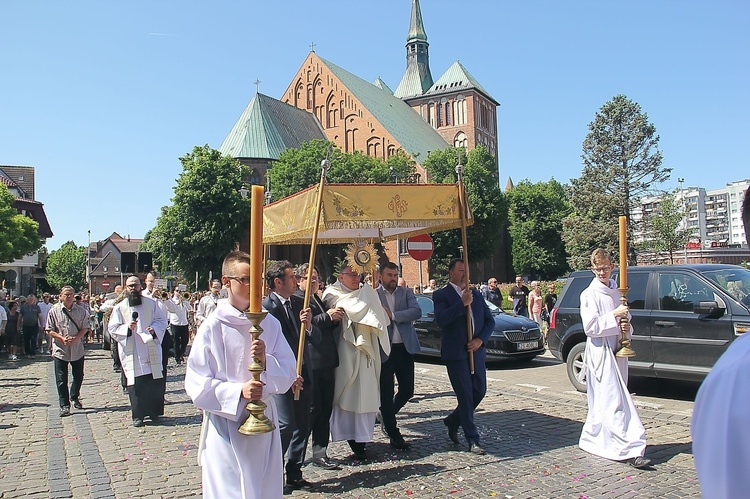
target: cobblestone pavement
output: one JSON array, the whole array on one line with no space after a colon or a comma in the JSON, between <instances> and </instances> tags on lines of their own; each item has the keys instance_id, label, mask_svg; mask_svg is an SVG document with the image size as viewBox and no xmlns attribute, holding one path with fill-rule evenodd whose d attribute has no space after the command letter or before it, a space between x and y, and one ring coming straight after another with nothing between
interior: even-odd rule
<instances>
[{"instance_id":1,"label":"cobblestone pavement","mask_svg":"<svg viewBox=\"0 0 750 499\"><path fill-rule=\"evenodd\" d=\"M680 498L700 495L691 452L688 416L641 409L649 444L646 455L654 461L651 469L640 470L585 454L576 446L586 412L586 400L513 386L490 379L488 393L475 417L487 456L468 454L466 445L451 444L441 418L456 404L443 366L418 364L416 396L399 414L399 425L413 449L395 452L377 427L374 442L368 445L369 460L358 462L350 459L347 443L333 443L329 449L330 456L342 461L343 470L328 471L310 466L303 468L304 477L317 484L314 493L295 491L292 497L532 497L649 497ZM185 367L170 360L167 389L166 420L159 426L132 427L128 399L122 392L118 375L112 372L110 354L93 345L87 350L82 395L83 410L74 410L71 417L60 418L51 359L47 357L11 362L0 359L0 497L181 497L201 495L200 470L196 462L200 415L183 391Z\"/></svg>"}]
</instances>

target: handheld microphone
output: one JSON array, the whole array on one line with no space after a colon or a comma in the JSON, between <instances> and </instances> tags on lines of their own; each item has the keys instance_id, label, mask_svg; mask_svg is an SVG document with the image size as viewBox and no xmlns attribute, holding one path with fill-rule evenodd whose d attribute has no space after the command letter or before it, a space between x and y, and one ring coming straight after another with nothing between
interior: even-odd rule
<instances>
[{"instance_id":1,"label":"handheld microphone","mask_svg":"<svg viewBox=\"0 0 750 499\"><path fill-rule=\"evenodd\" d=\"M132 320L134 321L138 319L138 313L137 311L133 311L132 314Z\"/></svg>"}]
</instances>

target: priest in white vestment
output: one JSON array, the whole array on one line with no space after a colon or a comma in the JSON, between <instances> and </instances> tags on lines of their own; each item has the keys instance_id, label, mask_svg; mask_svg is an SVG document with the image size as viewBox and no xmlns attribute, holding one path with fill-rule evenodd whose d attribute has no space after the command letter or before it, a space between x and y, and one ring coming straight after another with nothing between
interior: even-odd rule
<instances>
[{"instance_id":1,"label":"priest in white vestment","mask_svg":"<svg viewBox=\"0 0 750 499\"><path fill-rule=\"evenodd\" d=\"M335 332L340 365L335 369L335 384L333 410L331 418L331 441L347 440L356 457L361 459L366 456L366 443L371 441L380 399L379 386L381 359L381 348L385 355L390 355L390 344L387 329L390 322L382 306L377 292L367 283L360 288L360 274L344 263L341 268L337 282L326 287L322 298L326 307L343 309L344 316Z\"/></svg>"},{"instance_id":2,"label":"priest in white vestment","mask_svg":"<svg viewBox=\"0 0 750 499\"><path fill-rule=\"evenodd\" d=\"M141 285L138 277L132 276L126 280L127 298L115 305L109 318L108 329L113 341L117 342L119 356L126 382L126 389L130 399L133 425L137 427L144 426L144 418L149 418L155 425L164 413L164 396L166 385L166 378L162 363L162 343L167 325L166 317L162 313L155 300L141 295Z\"/></svg>"},{"instance_id":3,"label":"priest in white vestment","mask_svg":"<svg viewBox=\"0 0 750 499\"><path fill-rule=\"evenodd\" d=\"M645 431L627 387L628 373L628 358L615 356L623 330L632 337L630 323L620 324L620 318L629 318L629 307L620 304L620 296L615 281L610 278L613 268L609 253L602 249L596 249L591 257L592 269L597 278L580 295L580 312L584 330L587 336L585 360L588 412L579 442L579 448L595 455L617 461L625 461L638 468L649 465L650 460L643 457L646 449Z\"/></svg>"},{"instance_id":4,"label":"priest in white vestment","mask_svg":"<svg viewBox=\"0 0 750 499\"><path fill-rule=\"evenodd\" d=\"M747 425L750 412L750 334L745 333L734 341L713 367L698 391L693 411L691 427L693 456L703 497L709 499L746 497L750 492L750 430Z\"/></svg>"},{"instance_id":5,"label":"priest in white vestment","mask_svg":"<svg viewBox=\"0 0 750 499\"><path fill-rule=\"evenodd\" d=\"M194 340L188 361L185 379L186 392L204 415L198 454L199 463L202 467L202 491L205 498L238 499L271 499L283 497L283 461L277 414L272 395L287 392L297 379L295 357L282 333L280 323L270 314L260 323L263 330L259 340L253 342L249 332L251 324L242 311L248 308L249 257L246 252L233 251L224 259L222 280L228 287L229 298L220 302L214 312L203 321ZM260 399L267 404L265 415L277 426L272 432L249 436L239 433L238 429L248 417L246 406L250 400ZM247 368L256 356L266 365L259 382L254 381Z\"/></svg>"}]
</instances>

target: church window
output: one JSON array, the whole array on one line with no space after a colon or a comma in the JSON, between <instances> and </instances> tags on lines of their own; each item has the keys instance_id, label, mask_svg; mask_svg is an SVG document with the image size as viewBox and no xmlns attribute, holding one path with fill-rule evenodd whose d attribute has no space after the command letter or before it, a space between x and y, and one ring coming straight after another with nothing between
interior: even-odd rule
<instances>
[{"instance_id":1,"label":"church window","mask_svg":"<svg viewBox=\"0 0 750 499\"><path fill-rule=\"evenodd\" d=\"M389 145L387 149L387 150L388 158L396 153L396 147L393 145Z\"/></svg>"},{"instance_id":2,"label":"church window","mask_svg":"<svg viewBox=\"0 0 750 499\"><path fill-rule=\"evenodd\" d=\"M456 99L454 103L454 111L455 125L462 125L466 124L466 100L463 94L459 94Z\"/></svg>"},{"instance_id":3,"label":"church window","mask_svg":"<svg viewBox=\"0 0 750 499\"><path fill-rule=\"evenodd\" d=\"M371 137L367 142L367 155L373 157L378 157L380 150L380 137Z\"/></svg>"},{"instance_id":4,"label":"church window","mask_svg":"<svg viewBox=\"0 0 750 499\"><path fill-rule=\"evenodd\" d=\"M460 130L456 135L454 139L454 147L461 147L469 149L468 148L468 138L464 132Z\"/></svg>"},{"instance_id":5,"label":"church window","mask_svg":"<svg viewBox=\"0 0 750 499\"><path fill-rule=\"evenodd\" d=\"M437 104L436 107L436 128L442 127L443 125L443 108L442 104Z\"/></svg>"},{"instance_id":6,"label":"church window","mask_svg":"<svg viewBox=\"0 0 750 499\"><path fill-rule=\"evenodd\" d=\"M257 169L253 169L251 175L250 179L250 183L253 185L263 185L263 181L262 177Z\"/></svg>"},{"instance_id":7,"label":"church window","mask_svg":"<svg viewBox=\"0 0 750 499\"><path fill-rule=\"evenodd\" d=\"M451 116L451 104L444 96L441 100L441 108L442 106L445 112L445 124L446 126L450 126L452 125Z\"/></svg>"},{"instance_id":8,"label":"church window","mask_svg":"<svg viewBox=\"0 0 750 499\"><path fill-rule=\"evenodd\" d=\"M308 110L312 110L314 105L314 97L313 92L312 85L308 85L307 88L307 108Z\"/></svg>"},{"instance_id":9,"label":"church window","mask_svg":"<svg viewBox=\"0 0 750 499\"><path fill-rule=\"evenodd\" d=\"M428 104L428 122L434 129L435 125L435 116L434 103L435 102L431 101Z\"/></svg>"}]
</instances>

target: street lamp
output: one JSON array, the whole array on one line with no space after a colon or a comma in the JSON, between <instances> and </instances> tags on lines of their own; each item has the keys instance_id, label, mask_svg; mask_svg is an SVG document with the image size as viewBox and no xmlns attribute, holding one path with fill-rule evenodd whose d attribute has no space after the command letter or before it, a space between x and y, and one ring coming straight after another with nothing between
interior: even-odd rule
<instances>
[{"instance_id":1,"label":"street lamp","mask_svg":"<svg viewBox=\"0 0 750 499\"><path fill-rule=\"evenodd\" d=\"M398 173L394 168L393 166L389 166L390 176L394 178L394 183L399 183L398 174Z\"/></svg>"},{"instance_id":2,"label":"street lamp","mask_svg":"<svg viewBox=\"0 0 750 499\"><path fill-rule=\"evenodd\" d=\"M240 194L242 199L247 199L247 198L249 194L249 190L246 186L244 182L243 181L241 188L240 187L239 192Z\"/></svg>"}]
</instances>

